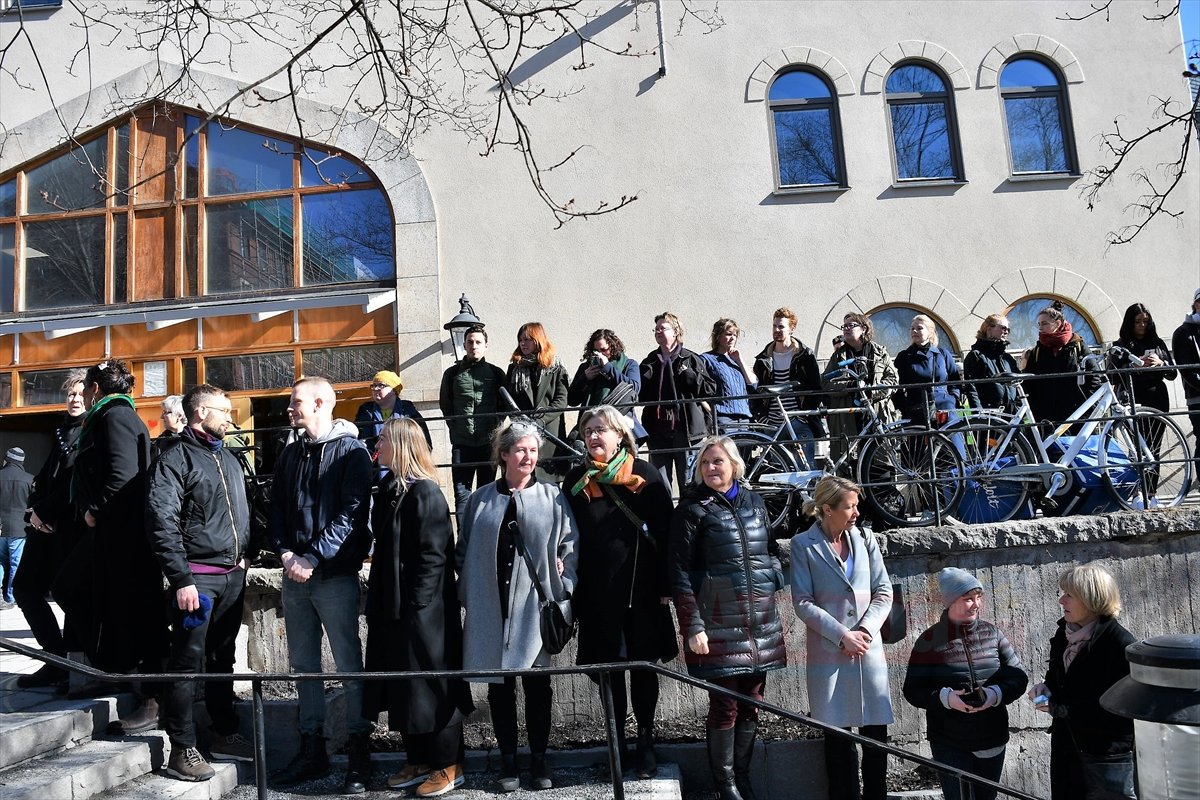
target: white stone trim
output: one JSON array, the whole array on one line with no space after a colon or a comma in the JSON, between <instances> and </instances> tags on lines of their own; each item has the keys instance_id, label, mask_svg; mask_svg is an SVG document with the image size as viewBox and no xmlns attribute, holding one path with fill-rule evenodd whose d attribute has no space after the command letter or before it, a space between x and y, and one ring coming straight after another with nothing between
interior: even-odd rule
<instances>
[{"instance_id":1,"label":"white stone trim","mask_svg":"<svg viewBox=\"0 0 1200 800\"><path fill-rule=\"evenodd\" d=\"M1003 311L1030 296L1050 296L1063 298L1083 312L1094 325L1098 341L1110 341L1120 327L1123 315L1110 296L1096 284L1080 274L1060 267L1037 266L1015 270L1004 275L986 289L974 306L971 313L977 319L981 320L989 314Z\"/></svg>"},{"instance_id":2,"label":"white stone trim","mask_svg":"<svg viewBox=\"0 0 1200 800\"><path fill-rule=\"evenodd\" d=\"M969 307L941 284L916 276L901 274L890 274L864 281L843 295L830 309L817 332L815 349L818 354L829 353L827 342L840 333L843 317L848 313L866 314L879 307L893 305L908 305L927 310L945 324L961 346L973 342L979 321Z\"/></svg>"},{"instance_id":3,"label":"white stone trim","mask_svg":"<svg viewBox=\"0 0 1200 800\"><path fill-rule=\"evenodd\" d=\"M854 84L849 72L839 60L827 52L807 46L795 46L770 54L760 61L747 81L745 102L763 102L766 98L767 88L772 78L782 70L793 66L809 66L821 72L830 80L839 96L854 95Z\"/></svg>"},{"instance_id":4,"label":"white stone trim","mask_svg":"<svg viewBox=\"0 0 1200 800\"><path fill-rule=\"evenodd\" d=\"M1073 53L1064 45L1047 36L1036 34L1019 34L995 44L984 58L980 65L977 86L981 89L996 87L1002 67L1010 58L1020 53L1037 53L1057 65L1068 84L1083 83L1084 77L1082 69Z\"/></svg>"},{"instance_id":5,"label":"white stone trim","mask_svg":"<svg viewBox=\"0 0 1200 800\"><path fill-rule=\"evenodd\" d=\"M890 46L877 54L870 63L863 78L862 89L863 94L881 94L884 87L884 79L894 64L905 59L922 59L937 65L947 76L953 89L960 90L970 88L968 73L960 60L945 48L935 43L921 40L906 40Z\"/></svg>"}]
</instances>

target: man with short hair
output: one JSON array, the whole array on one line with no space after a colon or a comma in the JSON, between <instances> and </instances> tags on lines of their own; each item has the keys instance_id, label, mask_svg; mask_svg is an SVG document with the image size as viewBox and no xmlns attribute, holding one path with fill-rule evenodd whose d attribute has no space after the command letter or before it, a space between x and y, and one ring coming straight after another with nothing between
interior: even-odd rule
<instances>
[{"instance_id":1,"label":"man with short hair","mask_svg":"<svg viewBox=\"0 0 1200 800\"><path fill-rule=\"evenodd\" d=\"M506 384L506 373L499 367L485 361L489 335L481 323L467 329L464 339L465 357L445 371L441 380L439 405L448 427L452 451L452 476L456 513L462 508L472 490L494 480L497 473L492 463L491 436L502 422L499 390Z\"/></svg>"},{"instance_id":2,"label":"man with short hair","mask_svg":"<svg viewBox=\"0 0 1200 800\"><path fill-rule=\"evenodd\" d=\"M270 547L280 556L284 571L281 593L291 667L294 672L313 673L322 671L321 652L322 628L327 635L336 667L339 672L361 672L363 668L359 626L360 582L359 573L371 543L368 521L372 474L372 460L352 421L332 418L336 396L328 379L307 376L294 383L288 413L297 438L285 447L276 464L268 524ZM284 788L327 775L330 769L323 732L325 719L324 687L322 681L300 681L297 688L299 696L300 751L286 767L272 775L277 786ZM369 737L374 725L362 716L363 682L344 681L349 763L343 789L345 793L364 793L370 772Z\"/></svg>"},{"instance_id":3,"label":"man with short hair","mask_svg":"<svg viewBox=\"0 0 1200 800\"><path fill-rule=\"evenodd\" d=\"M25 543L25 513L28 507L34 477L24 469L25 453L21 447L11 447L5 454L6 463L0 471L0 573L2 577L3 589L0 607L6 610L14 607L13 583L20 563Z\"/></svg>"},{"instance_id":4,"label":"man with short hair","mask_svg":"<svg viewBox=\"0 0 1200 800\"><path fill-rule=\"evenodd\" d=\"M172 598L170 652L166 672L233 673L236 640L242 618L250 536L250 514L238 459L222 445L232 421L230 399L217 387L201 383L182 397L181 412L189 424L167 442L150 470L145 526L152 548L169 585ZM198 752L192 714L197 684L187 680L165 685L161 723L173 746L165 772L183 781L210 780L215 772ZM254 760L253 745L239 734L232 681L208 681L204 692L212 730L210 751L214 759Z\"/></svg>"},{"instance_id":5,"label":"man with short hair","mask_svg":"<svg viewBox=\"0 0 1200 800\"><path fill-rule=\"evenodd\" d=\"M820 369L813 350L804 345L794 334L798 316L787 307L781 307L774 312L772 319L772 340L755 358L753 369L760 388L791 382L797 384L796 391L817 392L822 389ZM815 439L825 436L824 425L817 416L791 417L789 423L794 436L800 443L810 469L815 469L816 450ZM801 397L786 392L782 397L785 411L816 410L822 402L822 395L808 394ZM783 417L774 401L769 404L762 402L758 404L757 417L772 426L782 425Z\"/></svg>"}]
</instances>

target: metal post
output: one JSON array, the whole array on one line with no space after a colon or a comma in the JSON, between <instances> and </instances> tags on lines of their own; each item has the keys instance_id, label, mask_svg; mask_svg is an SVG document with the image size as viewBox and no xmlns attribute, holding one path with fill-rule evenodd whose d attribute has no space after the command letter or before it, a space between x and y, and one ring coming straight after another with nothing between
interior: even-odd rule
<instances>
[{"instance_id":1,"label":"metal post","mask_svg":"<svg viewBox=\"0 0 1200 800\"><path fill-rule=\"evenodd\" d=\"M599 675L601 693L605 711L610 774L612 777L613 795L614 800L624 800L625 796L624 791L621 758L618 748L618 722L615 718L611 682L611 673L606 670Z\"/></svg>"},{"instance_id":2,"label":"metal post","mask_svg":"<svg viewBox=\"0 0 1200 800\"><path fill-rule=\"evenodd\" d=\"M267 770L265 752L265 720L262 681L256 678L252 683L252 715L255 759L255 772L258 800L267 800Z\"/></svg>"}]
</instances>

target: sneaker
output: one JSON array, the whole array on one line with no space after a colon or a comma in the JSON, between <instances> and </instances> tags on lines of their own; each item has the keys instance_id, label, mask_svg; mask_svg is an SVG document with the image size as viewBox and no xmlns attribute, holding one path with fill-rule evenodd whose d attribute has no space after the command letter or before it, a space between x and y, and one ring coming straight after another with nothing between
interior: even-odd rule
<instances>
[{"instance_id":1,"label":"sneaker","mask_svg":"<svg viewBox=\"0 0 1200 800\"><path fill-rule=\"evenodd\" d=\"M515 757L515 754L502 754L501 771L499 783L501 792L506 793L514 792L520 789L519 775Z\"/></svg>"},{"instance_id":2,"label":"sneaker","mask_svg":"<svg viewBox=\"0 0 1200 800\"><path fill-rule=\"evenodd\" d=\"M417 788L416 795L420 797L432 797L439 796L463 785L465 778L460 767L456 765L452 765L445 768L433 771L425 781Z\"/></svg>"},{"instance_id":3,"label":"sneaker","mask_svg":"<svg viewBox=\"0 0 1200 800\"><path fill-rule=\"evenodd\" d=\"M237 732L226 736L215 732L211 732L210 755L215 760L231 760L253 762L255 758L254 747L253 743Z\"/></svg>"},{"instance_id":4,"label":"sneaker","mask_svg":"<svg viewBox=\"0 0 1200 800\"><path fill-rule=\"evenodd\" d=\"M390 776L387 780L387 784L392 790L421 785L430 776L431 770L430 766L406 763L400 771Z\"/></svg>"},{"instance_id":5,"label":"sneaker","mask_svg":"<svg viewBox=\"0 0 1200 800\"><path fill-rule=\"evenodd\" d=\"M174 747L164 772L180 780L196 782L209 780L215 775L215 771L204 759L195 747Z\"/></svg>"}]
</instances>

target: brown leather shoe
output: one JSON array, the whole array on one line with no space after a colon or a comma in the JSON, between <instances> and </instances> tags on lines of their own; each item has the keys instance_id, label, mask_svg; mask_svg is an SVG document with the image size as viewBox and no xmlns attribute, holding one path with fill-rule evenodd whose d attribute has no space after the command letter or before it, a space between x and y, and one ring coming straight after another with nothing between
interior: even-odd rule
<instances>
[{"instance_id":1,"label":"brown leather shoe","mask_svg":"<svg viewBox=\"0 0 1200 800\"><path fill-rule=\"evenodd\" d=\"M159 728L159 702L154 698L147 698L139 707L130 714L108 725L108 735L126 735L139 733Z\"/></svg>"}]
</instances>

